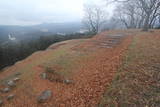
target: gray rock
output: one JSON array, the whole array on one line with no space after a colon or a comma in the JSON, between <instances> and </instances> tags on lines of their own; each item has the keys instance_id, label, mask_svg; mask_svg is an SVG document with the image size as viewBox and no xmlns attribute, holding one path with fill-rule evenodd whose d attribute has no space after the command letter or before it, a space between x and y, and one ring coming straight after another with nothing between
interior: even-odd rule
<instances>
[{"instance_id":1,"label":"gray rock","mask_svg":"<svg viewBox=\"0 0 160 107\"><path fill-rule=\"evenodd\" d=\"M0 107L3 105L3 100L0 100Z\"/></svg>"},{"instance_id":2,"label":"gray rock","mask_svg":"<svg viewBox=\"0 0 160 107\"><path fill-rule=\"evenodd\" d=\"M15 87L16 85L14 81L11 80L7 82L7 85L11 87Z\"/></svg>"},{"instance_id":3,"label":"gray rock","mask_svg":"<svg viewBox=\"0 0 160 107\"><path fill-rule=\"evenodd\" d=\"M8 98L5 99L9 100L13 99L15 96L16 95L12 94L6 97Z\"/></svg>"},{"instance_id":4,"label":"gray rock","mask_svg":"<svg viewBox=\"0 0 160 107\"><path fill-rule=\"evenodd\" d=\"M12 80L15 82L16 82L20 80L21 79L17 77Z\"/></svg>"},{"instance_id":5,"label":"gray rock","mask_svg":"<svg viewBox=\"0 0 160 107\"><path fill-rule=\"evenodd\" d=\"M52 91L48 90L46 90L42 92L40 96L39 95L37 99L38 103L43 103L47 100L52 97Z\"/></svg>"},{"instance_id":6,"label":"gray rock","mask_svg":"<svg viewBox=\"0 0 160 107\"><path fill-rule=\"evenodd\" d=\"M1 90L3 91L1 92L6 93L10 91L10 88L5 88Z\"/></svg>"},{"instance_id":7,"label":"gray rock","mask_svg":"<svg viewBox=\"0 0 160 107\"><path fill-rule=\"evenodd\" d=\"M47 74L45 72L40 75L42 79L47 79Z\"/></svg>"},{"instance_id":8,"label":"gray rock","mask_svg":"<svg viewBox=\"0 0 160 107\"><path fill-rule=\"evenodd\" d=\"M20 72L16 72L15 75L16 76L18 76L22 74Z\"/></svg>"},{"instance_id":9,"label":"gray rock","mask_svg":"<svg viewBox=\"0 0 160 107\"><path fill-rule=\"evenodd\" d=\"M63 83L68 84L72 84L74 82L71 80L67 79L63 81L65 82Z\"/></svg>"}]
</instances>

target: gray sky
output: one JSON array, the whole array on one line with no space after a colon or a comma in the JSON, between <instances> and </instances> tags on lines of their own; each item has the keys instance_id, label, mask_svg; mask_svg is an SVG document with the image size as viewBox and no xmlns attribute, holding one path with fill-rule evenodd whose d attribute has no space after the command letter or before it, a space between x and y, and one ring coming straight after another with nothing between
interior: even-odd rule
<instances>
[{"instance_id":1,"label":"gray sky","mask_svg":"<svg viewBox=\"0 0 160 107\"><path fill-rule=\"evenodd\" d=\"M83 5L86 3L93 3L101 5L102 5L106 4L102 1L104 0L0 0L0 24L3 25L26 25L37 24L47 22L51 23L58 22L63 22L80 21L83 16ZM112 9L112 7L109 7L109 9Z\"/></svg>"}]
</instances>

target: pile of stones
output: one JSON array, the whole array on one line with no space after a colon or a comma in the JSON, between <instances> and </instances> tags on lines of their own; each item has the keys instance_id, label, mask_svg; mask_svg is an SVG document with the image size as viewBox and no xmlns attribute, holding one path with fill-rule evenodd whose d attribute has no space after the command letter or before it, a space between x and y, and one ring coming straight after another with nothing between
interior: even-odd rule
<instances>
[{"instance_id":1,"label":"pile of stones","mask_svg":"<svg viewBox=\"0 0 160 107\"><path fill-rule=\"evenodd\" d=\"M16 87L16 83L21 79L17 77L16 77L10 80L5 81L3 85L4 85L4 88L0 89L0 93L3 97L0 98L0 107L4 104L4 100L10 101L11 100L15 97L15 94L9 92L13 92L11 91Z\"/></svg>"}]
</instances>

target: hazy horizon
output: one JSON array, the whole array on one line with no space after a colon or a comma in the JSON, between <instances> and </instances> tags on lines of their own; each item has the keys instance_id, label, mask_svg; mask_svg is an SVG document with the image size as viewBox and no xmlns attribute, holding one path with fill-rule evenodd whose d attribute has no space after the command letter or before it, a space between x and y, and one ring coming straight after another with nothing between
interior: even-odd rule
<instances>
[{"instance_id":1,"label":"hazy horizon","mask_svg":"<svg viewBox=\"0 0 160 107\"><path fill-rule=\"evenodd\" d=\"M3 0L1 1L0 2L0 17L1 17L0 21L0 25L22 25L20 26L29 25L33 25L45 23L57 23L76 22L80 22L83 17L84 11L83 13L83 8L84 4L89 3L91 3L101 5L106 5L104 1L106 0L103 0L61 0L26 0L16 0L12 1L8 0ZM110 7L109 6L109 10L111 10L114 8Z\"/></svg>"}]
</instances>

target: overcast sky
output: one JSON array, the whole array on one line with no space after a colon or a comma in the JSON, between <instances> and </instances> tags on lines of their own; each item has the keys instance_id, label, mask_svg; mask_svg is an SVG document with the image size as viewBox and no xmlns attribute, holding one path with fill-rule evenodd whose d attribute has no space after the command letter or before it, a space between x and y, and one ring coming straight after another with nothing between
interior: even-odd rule
<instances>
[{"instance_id":1,"label":"overcast sky","mask_svg":"<svg viewBox=\"0 0 160 107\"><path fill-rule=\"evenodd\" d=\"M87 3L92 3L96 4L105 5L104 0L0 0L0 25L27 25L45 23L63 22L67 22L80 21L83 16L83 5ZM112 9L110 6L109 9Z\"/></svg>"}]
</instances>

